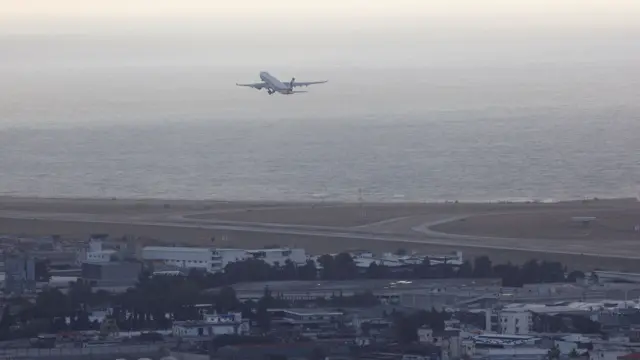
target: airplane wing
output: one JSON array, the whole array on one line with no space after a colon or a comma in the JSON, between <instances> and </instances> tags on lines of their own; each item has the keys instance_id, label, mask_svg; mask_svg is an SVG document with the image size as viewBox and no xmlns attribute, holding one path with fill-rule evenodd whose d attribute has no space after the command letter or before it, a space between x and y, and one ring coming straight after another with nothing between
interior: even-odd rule
<instances>
[{"instance_id":1,"label":"airplane wing","mask_svg":"<svg viewBox=\"0 0 640 360\"><path fill-rule=\"evenodd\" d=\"M298 82L294 81L290 83L290 86L293 87L309 86L310 85L326 83L328 81L321 81L303 82Z\"/></svg>"},{"instance_id":2,"label":"airplane wing","mask_svg":"<svg viewBox=\"0 0 640 360\"><path fill-rule=\"evenodd\" d=\"M244 84L240 84L236 83L237 86L251 87L259 90L268 86L267 85L265 82L260 82L262 83Z\"/></svg>"}]
</instances>

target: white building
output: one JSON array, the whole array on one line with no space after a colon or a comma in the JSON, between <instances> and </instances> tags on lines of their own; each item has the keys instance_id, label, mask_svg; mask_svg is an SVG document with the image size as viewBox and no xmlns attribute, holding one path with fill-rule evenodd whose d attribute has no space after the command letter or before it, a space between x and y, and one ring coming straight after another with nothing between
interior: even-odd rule
<instances>
[{"instance_id":1,"label":"white building","mask_svg":"<svg viewBox=\"0 0 640 360\"><path fill-rule=\"evenodd\" d=\"M174 322L172 329L172 335L179 337L214 337L220 335L224 335L235 334L240 335L248 333L250 329L249 321L242 319L241 313L233 313L229 314L208 314L204 316L204 320L200 321L182 321Z\"/></svg>"},{"instance_id":2,"label":"white building","mask_svg":"<svg viewBox=\"0 0 640 360\"><path fill-rule=\"evenodd\" d=\"M226 266L230 263L251 258L260 259L271 265L277 264L282 265L289 259L298 265L302 265L306 263L307 256L304 249L292 249L286 248L253 250L218 248L184 247L173 247L147 246L142 249L142 259L149 261L160 261L166 264L181 268L196 269L201 269L213 273L223 271Z\"/></svg>"},{"instance_id":3,"label":"white building","mask_svg":"<svg viewBox=\"0 0 640 360\"><path fill-rule=\"evenodd\" d=\"M456 329L439 331L434 331L427 327L422 327L418 329L418 339L420 343L432 344L441 348L443 360L450 359L459 359L462 353L462 344L460 335L460 331Z\"/></svg>"},{"instance_id":4,"label":"white building","mask_svg":"<svg viewBox=\"0 0 640 360\"><path fill-rule=\"evenodd\" d=\"M101 263L110 262L113 255L117 253L117 250L103 249L103 242L102 237L92 237L84 248L81 249L77 252L76 261L79 266L83 263Z\"/></svg>"},{"instance_id":5,"label":"white building","mask_svg":"<svg viewBox=\"0 0 640 360\"><path fill-rule=\"evenodd\" d=\"M470 357L475 354L476 348L475 349L475 344L474 340L466 339L461 341L461 357Z\"/></svg>"},{"instance_id":6,"label":"white building","mask_svg":"<svg viewBox=\"0 0 640 360\"><path fill-rule=\"evenodd\" d=\"M461 355L462 351L461 347L462 347L461 339L459 330L455 329L456 330L447 330L434 332L433 337L433 344L440 347L442 352L442 360L451 359L459 359Z\"/></svg>"},{"instance_id":7,"label":"white building","mask_svg":"<svg viewBox=\"0 0 640 360\"><path fill-rule=\"evenodd\" d=\"M431 328L423 326L423 327L419 328L417 332L418 332L418 340L420 343L424 343L429 344L433 343L433 331Z\"/></svg>"},{"instance_id":8,"label":"white building","mask_svg":"<svg viewBox=\"0 0 640 360\"><path fill-rule=\"evenodd\" d=\"M391 268L398 268L415 265L419 265L423 263L425 259L429 259L430 265L436 266L434 265L447 264L453 266L460 266L463 262L462 252L458 251L450 255L420 255L416 254L406 255L398 255L390 253L384 253L378 257L368 251L355 251L350 253L357 267L362 268L368 268L373 263L380 265L384 265Z\"/></svg>"},{"instance_id":9,"label":"white building","mask_svg":"<svg viewBox=\"0 0 640 360\"><path fill-rule=\"evenodd\" d=\"M558 348L561 354L568 355L574 351L581 355L586 353L593 348L592 340L580 334L571 334L563 337L559 339L554 340L554 343Z\"/></svg>"},{"instance_id":10,"label":"white building","mask_svg":"<svg viewBox=\"0 0 640 360\"><path fill-rule=\"evenodd\" d=\"M516 309L505 309L499 312L499 324L501 334L518 335L528 335L532 330L532 313L527 309L518 308Z\"/></svg>"},{"instance_id":11,"label":"white building","mask_svg":"<svg viewBox=\"0 0 640 360\"><path fill-rule=\"evenodd\" d=\"M208 271L212 271L216 257L214 249L193 247L171 247L147 246L142 249L142 259L148 261L160 261L166 264L181 268L200 269Z\"/></svg>"},{"instance_id":12,"label":"white building","mask_svg":"<svg viewBox=\"0 0 640 360\"><path fill-rule=\"evenodd\" d=\"M308 258L304 249L276 248L273 249L248 250L245 252L256 259L262 260L272 266L277 264L283 266L288 259L297 265L305 265Z\"/></svg>"}]
</instances>

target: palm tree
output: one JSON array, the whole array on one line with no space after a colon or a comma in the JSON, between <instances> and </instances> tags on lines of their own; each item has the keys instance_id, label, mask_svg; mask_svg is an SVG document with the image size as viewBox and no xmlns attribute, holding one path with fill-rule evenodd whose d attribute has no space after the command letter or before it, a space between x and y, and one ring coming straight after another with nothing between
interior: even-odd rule
<instances>
[{"instance_id":1,"label":"palm tree","mask_svg":"<svg viewBox=\"0 0 640 360\"><path fill-rule=\"evenodd\" d=\"M560 356L560 351L558 345L553 345L555 346L548 350L547 357L549 360L558 360Z\"/></svg>"}]
</instances>

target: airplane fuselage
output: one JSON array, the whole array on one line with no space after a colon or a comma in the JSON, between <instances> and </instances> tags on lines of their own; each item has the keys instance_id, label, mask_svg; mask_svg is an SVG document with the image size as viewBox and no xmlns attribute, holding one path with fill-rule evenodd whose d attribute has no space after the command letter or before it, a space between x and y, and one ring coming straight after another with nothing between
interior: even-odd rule
<instances>
[{"instance_id":1,"label":"airplane fuselage","mask_svg":"<svg viewBox=\"0 0 640 360\"><path fill-rule=\"evenodd\" d=\"M277 92L284 94L293 94L292 88L288 85L283 83L279 80L267 72L262 71L264 72L260 72L260 79L267 84L270 93Z\"/></svg>"},{"instance_id":2,"label":"airplane fuselage","mask_svg":"<svg viewBox=\"0 0 640 360\"><path fill-rule=\"evenodd\" d=\"M264 70L258 74L262 82L245 84L236 83L237 86L250 87L259 90L266 89L270 95L277 93L287 95L302 93L306 93L308 91L294 90L297 87L306 87L310 85L326 83L328 81L315 81L297 82L295 78L293 78L288 82L282 82Z\"/></svg>"}]
</instances>

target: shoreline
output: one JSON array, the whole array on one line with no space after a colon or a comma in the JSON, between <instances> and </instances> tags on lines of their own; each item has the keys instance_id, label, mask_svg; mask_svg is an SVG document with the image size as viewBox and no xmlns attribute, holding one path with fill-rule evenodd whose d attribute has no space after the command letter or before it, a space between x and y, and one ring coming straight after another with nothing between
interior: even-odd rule
<instances>
[{"instance_id":1,"label":"shoreline","mask_svg":"<svg viewBox=\"0 0 640 360\"><path fill-rule=\"evenodd\" d=\"M61 196L57 197L43 196L0 195L0 202L7 201L14 201L35 202L39 201L48 202L62 201L79 202L147 202L160 203L164 202L171 203L215 203L226 204L230 203L252 205L260 204L271 205L301 205L316 204L339 205L384 205L388 204L395 205L487 205L512 204L516 205L529 204L572 204L588 202L640 202L640 198L634 197L612 197L608 198L592 197L587 197L580 199L566 199L562 200L525 198L507 198L482 201L478 200L426 200L422 201L416 200L365 201L309 199L293 200L264 200L260 199L252 200L214 199L187 199L152 197L107 197Z\"/></svg>"}]
</instances>

